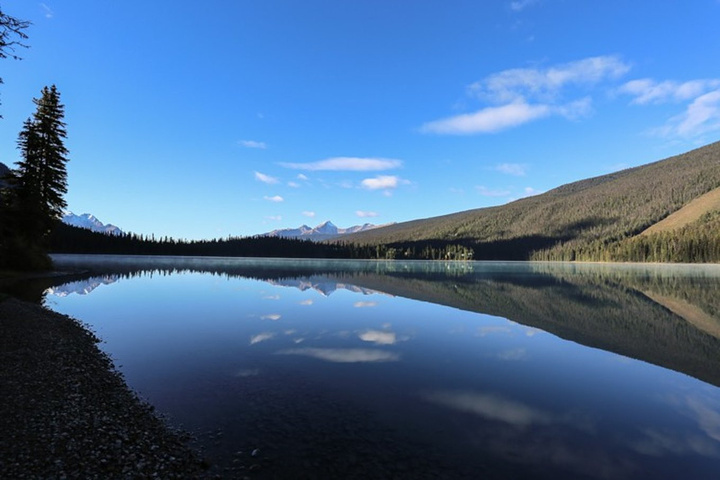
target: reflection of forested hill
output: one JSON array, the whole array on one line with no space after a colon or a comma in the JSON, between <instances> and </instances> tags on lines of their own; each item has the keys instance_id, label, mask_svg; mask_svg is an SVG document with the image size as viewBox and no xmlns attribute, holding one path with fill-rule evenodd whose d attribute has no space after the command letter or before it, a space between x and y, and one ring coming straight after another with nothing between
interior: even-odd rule
<instances>
[{"instance_id":1,"label":"reflection of forested hill","mask_svg":"<svg viewBox=\"0 0 720 480\"><path fill-rule=\"evenodd\" d=\"M709 383L720 386L720 339L701 330L637 290L607 278L602 281L580 276L560 278L549 275L532 276L519 275L455 278L448 281L441 281L391 275L364 275L353 279L357 284L391 294L501 317L529 326L536 327L565 339L638 359L687 374Z\"/></svg>"}]
</instances>

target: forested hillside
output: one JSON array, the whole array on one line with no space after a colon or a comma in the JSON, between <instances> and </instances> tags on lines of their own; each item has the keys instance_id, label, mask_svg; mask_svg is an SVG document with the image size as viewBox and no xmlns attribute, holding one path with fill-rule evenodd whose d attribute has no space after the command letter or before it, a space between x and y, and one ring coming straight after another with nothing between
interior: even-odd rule
<instances>
[{"instance_id":1,"label":"forested hillside","mask_svg":"<svg viewBox=\"0 0 720 480\"><path fill-rule=\"evenodd\" d=\"M698 197L720 186L720 141L684 154L646 165L561 186L544 194L519 200L502 206L472 210L443 216L407 222L349 236L344 240L367 245L382 245L395 248L400 256L411 256L419 250L450 244L458 244L472 249L476 259L596 260L719 261L718 242L720 222L713 210L705 211L700 219L681 228L633 239L640 233Z\"/></svg>"}]
</instances>

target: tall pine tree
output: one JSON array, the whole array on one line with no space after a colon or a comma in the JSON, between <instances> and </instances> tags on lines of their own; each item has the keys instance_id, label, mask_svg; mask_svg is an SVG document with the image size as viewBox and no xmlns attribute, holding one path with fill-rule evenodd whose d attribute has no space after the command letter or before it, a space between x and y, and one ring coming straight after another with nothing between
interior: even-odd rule
<instances>
[{"instance_id":1,"label":"tall pine tree","mask_svg":"<svg viewBox=\"0 0 720 480\"><path fill-rule=\"evenodd\" d=\"M25 231L29 235L43 237L47 235L56 220L60 218L67 205L64 199L67 189L67 176L66 167L68 151L64 145L64 141L67 136L64 120L64 107L60 102L60 96L54 84L53 86L43 88L41 97L33 100L37 107L35 114L24 123L23 129L19 135L18 145L23 159L17 163L17 184L18 207L22 216L31 216L33 220Z\"/></svg>"},{"instance_id":2,"label":"tall pine tree","mask_svg":"<svg viewBox=\"0 0 720 480\"><path fill-rule=\"evenodd\" d=\"M18 162L12 181L10 209L11 231L12 238L7 239L4 251L5 263L16 268L43 268L49 266L49 260L44 252L45 242L54 225L58 221L67 205L63 197L67 191L67 179L66 164L68 160L68 151L64 145L64 141L67 135L64 121L64 107L60 102L60 96L55 85L43 88L41 97L33 100L37 108L32 117L26 120L19 135L18 144L22 159Z\"/></svg>"}]
</instances>

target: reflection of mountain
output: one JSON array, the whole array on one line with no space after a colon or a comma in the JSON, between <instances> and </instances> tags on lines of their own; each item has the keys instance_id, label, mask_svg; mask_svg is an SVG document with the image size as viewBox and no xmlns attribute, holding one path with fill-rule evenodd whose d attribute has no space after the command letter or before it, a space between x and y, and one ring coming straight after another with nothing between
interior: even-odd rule
<instances>
[{"instance_id":1,"label":"reflection of mountain","mask_svg":"<svg viewBox=\"0 0 720 480\"><path fill-rule=\"evenodd\" d=\"M48 288L45 293L52 296L64 297L73 293L81 295L86 295L90 293L98 287L102 285L108 285L114 283L119 279L118 275L104 275L106 276L95 277L85 280L74 281L60 285L60 286Z\"/></svg>"},{"instance_id":2,"label":"reflection of mountain","mask_svg":"<svg viewBox=\"0 0 720 480\"><path fill-rule=\"evenodd\" d=\"M642 360L691 375L720 387L720 297L716 293L720 279L717 267L693 267L629 266L560 264L333 261L316 260L208 259L165 257L148 258L96 257L91 261L108 260L105 264L89 263L87 257L55 257L58 267L91 269L97 272L112 272L130 276L156 271L166 274L182 271L196 271L228 276L260 279L278 285L317 289L326 294L338 288L356 287L360 293L380 292L503 317L522 324L538 328L569 340Z\"/></svg>"},{"instance_id":3,"label":"reflection of mountain","mask_svg":"<svg viewBox=\"0 0 720 480\"><path fill-rule=\"evenodd\" d=\"M276 286L293 287L302 291L311 290L315 290L324 296L328 296L338 290L346 290L364 295L369 295L379 293L383 293L377 291L361 287L351 284L336 282L323 277L314 277L294 279L271 279L265 280L269 283Z\"/></svg>"}]
</instances>

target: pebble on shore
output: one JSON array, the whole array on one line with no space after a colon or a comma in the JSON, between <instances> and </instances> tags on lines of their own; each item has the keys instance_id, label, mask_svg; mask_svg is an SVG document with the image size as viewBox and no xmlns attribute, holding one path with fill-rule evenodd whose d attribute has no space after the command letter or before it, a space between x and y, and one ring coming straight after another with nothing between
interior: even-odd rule
<instances>
[{"instance_id":1,"label":"pebble on shore","mask_svg":"<svg viewBox=\"0 0 720 480\"><path fill-rule=\"evenodd\" d=\"M187 444L187 436L171 429L154 413L152 407L138 398L128 387L108 356L97 347L99 339L78 321L36 305L10 298L0 302L0 422L0 478L204 478L207 472L204 462Z\"/></svg>"}]
</instances>

